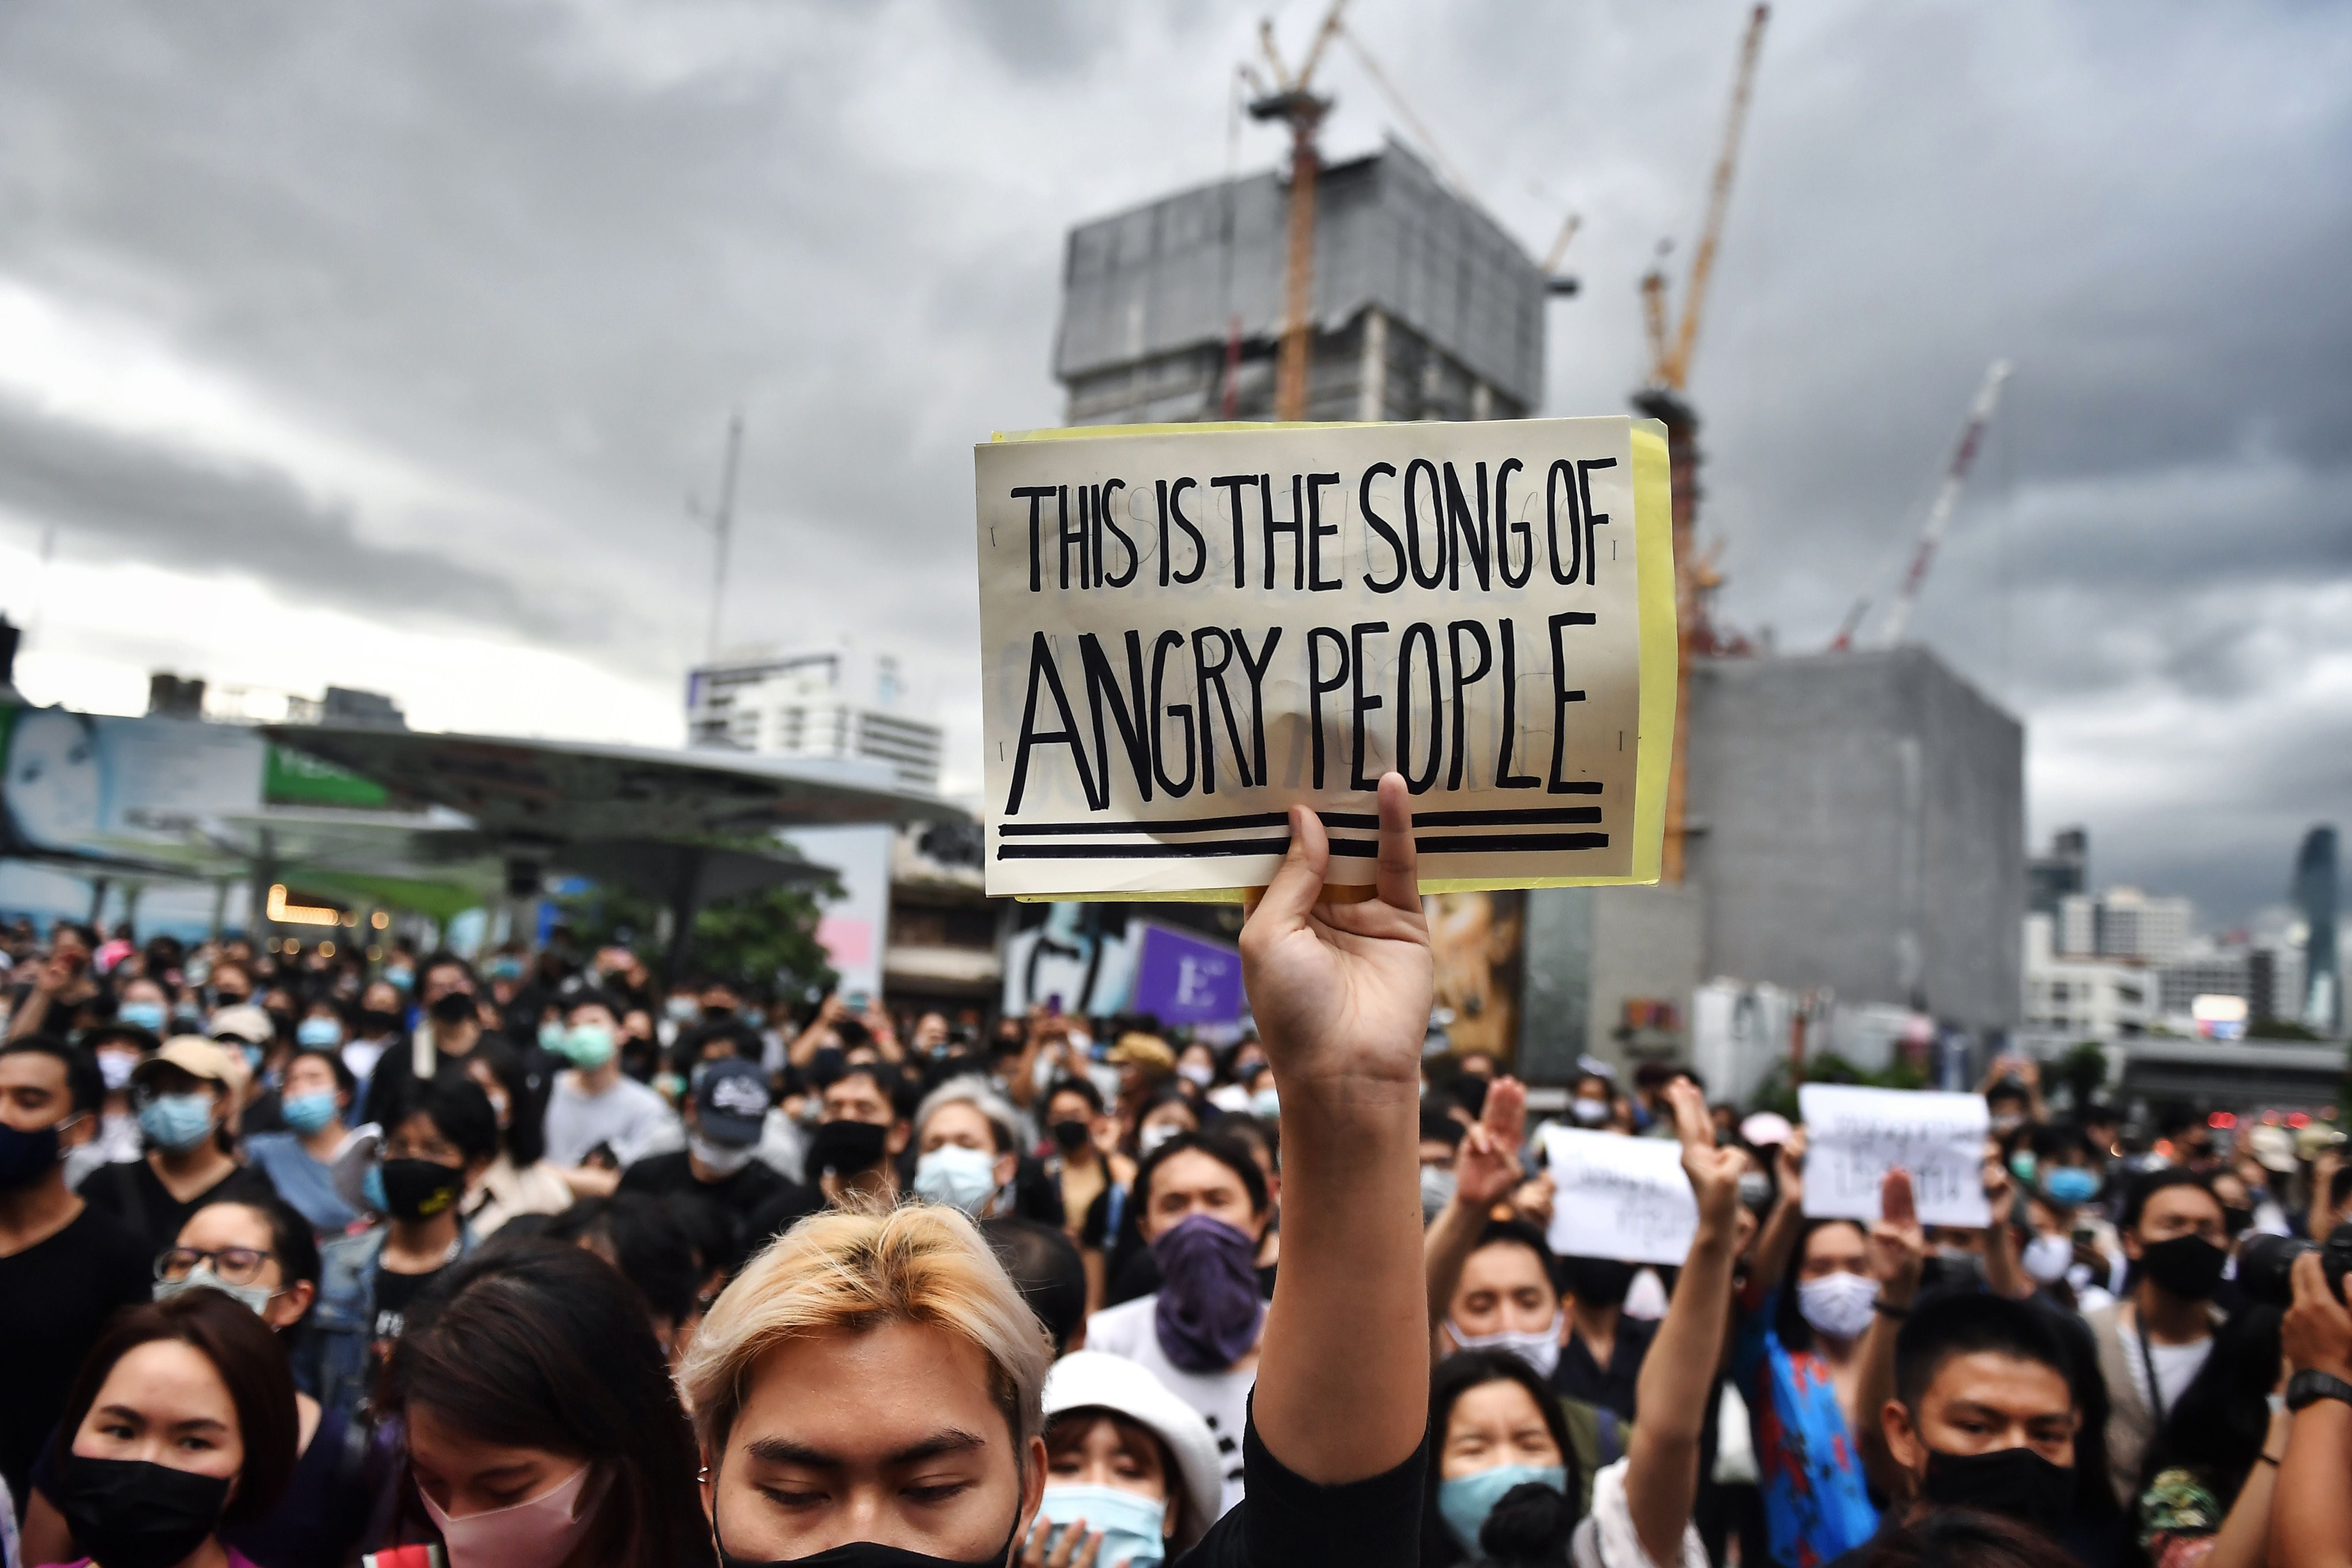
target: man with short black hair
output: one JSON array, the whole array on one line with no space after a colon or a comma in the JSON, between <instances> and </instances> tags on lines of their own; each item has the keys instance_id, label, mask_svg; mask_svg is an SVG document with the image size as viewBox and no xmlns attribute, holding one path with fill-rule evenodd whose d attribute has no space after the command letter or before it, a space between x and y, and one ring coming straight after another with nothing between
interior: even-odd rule
<instances>
[{"instance_id":1,"label":"man with short black hair","mask_svg":"<svg viewBox=\"0 0 2352 1568\"><path fill-rule=\"evenodd\" d=\"M1940 1508L1969 1508L2007 1516L2066 1545L2086 1562L2102 1557L2079 1502L2086 1479L2075 1471L2075 1446L2081 1417L2074 1397L2073 1363L2051 1314L2038 1305L1988 1294L1955 1293L1926 1298L1913 1310L1895 1339L1894 1395L1880 1410L1883 1436L1892 1462L1910 1479L1910 1500L1889 1509L1881 1522L1881 1533L1918 1523ZM1872 1554L1874 1539L1833 1560L1831 1568L1851 1568Z\"/></svg>"},{"instance_id":2,"label":"man with short black hair","mask_svg":"<svg viewBox=\"0 0 2352 1568\"><path fill-rule=\"evenodd\" d=\"M91 1058L51 1037L32 1035L0 1045L0 1339L9 1368L6 1398L0 1398L0 1477L14 1498L27 1498L26 1475L39 1446L60 1415L73 1378L114 1310L150 1297L154 1256L131 1231L67 1187L65 1158L95 1133L104 1084Z\"/></svg>"},{"instance_id":3,"label":"man with short black hair","mask_svg":"<svg viewBox=\"0 0 2352 1568\"><path fill-rule=\"evenodd\" d=\"M686 1149L645 1156L623 1172L619 1190L661 1196L685 1196L709 1205L722 1216L731 1245L728 1262L730 1268L744 1255L751 1215L793 1184L755 1157L772 1101L764 1074L751 1062L726 1057L707 1064L685 1105Z\"/></svg>"},{"instance_id":4,"label":"man with short black hair","mask_svg":"<svg viewBox=\"0 0 2352 1568\"><path fill-rule=\"evenodd\" d=\"M2119 1498L2137 1495L2142 1455L2168 1413L2196 1377L2211 1350L2213 1328L2225 1316L2212 1302L2228 1259L2226 1217L2209 1174L2174 1166L2144 1174L2127 1190L2117 1228L2132 1267L2133 1286L2126 1298L2086 1315L2111 1402L2105 1436L2111 1479Z\"/></svg>"},{"instance_id":5,"label":"man with short black hair","mask_svg":"<svg viewBox=\"0 0 2352 1568\"><path fill-rule=\"evenodd\" d=\"M559 1073L551 1088L545 1120L547 1158L562 1171L579 1195L607 1195L617 1187L617 1173L648 1154L666 1152L683 1142L678 1118L657 1091L623 1075L618 1053L623 1009L616 999L603 992L581 989L563 998L563 1034L554 1049L571 1069Z\"/></svg>"}]
</instances>

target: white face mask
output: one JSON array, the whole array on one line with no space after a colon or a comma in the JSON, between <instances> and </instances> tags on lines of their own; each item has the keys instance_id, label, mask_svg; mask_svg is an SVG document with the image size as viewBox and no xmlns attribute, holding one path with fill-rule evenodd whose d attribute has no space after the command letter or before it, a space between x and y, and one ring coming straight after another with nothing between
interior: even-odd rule
<instances>
[{"instance_id":1,"label":"white face mask","mask_svg":"<svg viewBox=\"0 0 2352 1568\"><path fill-rule=\"evenodd\" d=\"M2064 1279L2074 1261L2074 1248L2069 1239L2063 1235L2039 1235L2022 1248L2021 1264L2030 1277L2042 1284L2053 1284Z\"/></svg>"},{"instance_id":2,"label":"white face mask","mask_svg":"<svg viewBox=\"0 0 2352 1568\"><path fill-rule=\"evenodd\" d=\"M1877 1282L1861 1275L1843 1271L1798 1283L1798 1310L1815 1331L1838 1339L1856 1339L1869 1327L1878 1292Z\"/></svg>"},{"instance_id":3,"label":"white face mask","mask_svg":"<svg viewBox=\"0 0 2352 1568\"><path fill-rule=\"evenodd\" d=\"M1163 1123L1143 1128L1138 1135L1139 1154L1147 1157L1181 1130L1174 1125Z\"/></svg>"},{"instance_id":4,"label":"white face mask","mask_svg":"<svg viewBox=\"0 0 2352 1568\"><path fill-rule=\"evenodd\" d=\"M1573 1100L1570 1107L1571 1116L1580 1125L1588 1127L1597 1126L1606 1121L1610 1114L1609 1102L1601 1100L1584 1098Z\"/></svg>"},{"instance_id":5,"label":"white face mask","mask_svg":"<svg viewBox=\"0 0 2352 1568\"><path fill-rule=\"evenodd\" d=\"M582 1497L592 1466L583 1465L578 1472L541 1496L515 1505L453 1519L419 1489L426 1510L442 1534L450 1568L557 1568L571 1553L591 1513L582 1503Z\"/></svg>"},{"instance_id":6,"label":"white face mask","mask_svg":"<svg viewBox=\"0 0 2352 1568\"><path fill-rule=\"evenodd\" d=\"M1533 1332L1507 1331L1483 1335L1465 1334L1449 1317L1445 1326L1456 1347L1463 1350L1496 1349L1510 1352L1530 1365L1547 1383L1551 1379L1559 1359L1561 1314L1558 1311L1549 1329Z\"/></svg>"},{"instance_id":7,"label":"white face mask","mask_svg":"<svg viewBox=\"0 0 2352 1568\"><path fill-rule=\"evenodd\" d=\"M215 1289L237 1300L257 1315L264 1313L275 1292L261 1284L234 1285L220 1279L207 1263L197 1267L178 1279L158 1279L152 1287L152 1299L160 1301L192 1289L202 1288Z\"/></svg>"},{"instance_id":8,"label":"white face mask","mask_svg":"<svg viewBox=\"0 0 2352 1568\"><path fill-rule=\"evenodd\" d=\"M748 1166L756 1154L756 1145L737 1147L718 1144L698 1133L688 1136L688 1149L694 1159L723 1179L733 1175Z\"/></svg>"},{"instance_id":9,"label":"white face mask","mask_svg":"<svg viewBox=\"0 0 2352 1568\"><path fill-rule=\"evenodd\" d=\"M995 1158L988 1153L957 1145L945 1145L919 1157L914 1182L915 1190L925 1201L956 1207L978 1218L996 1194L997 1185L994 1175Z\"/></svg>"}]
</instances>

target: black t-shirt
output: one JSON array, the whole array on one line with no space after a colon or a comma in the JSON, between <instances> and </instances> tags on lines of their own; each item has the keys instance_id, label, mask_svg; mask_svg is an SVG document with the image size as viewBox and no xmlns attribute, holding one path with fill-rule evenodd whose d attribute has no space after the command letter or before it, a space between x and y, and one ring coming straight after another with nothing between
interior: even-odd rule
<instances>
[{"instance_id":1,"label":"black t-shirt","mask_svg":"<svg viewBox=\"0 0 2352 1568\"><path fill-rule=\"evenodd\" d=\"M1628 1423L1636 1419L1635 1398L1640 1370L1659 1326L1654 1321L1620 1314L1610 1364L1606 1369L1600 1367L1580 1337L1572 1333L1562 1350L1552 1382L1555 1389L1566 1396L1611 1410Z\"/></svg>"},{"instance_id":2,"label":"black t-shirt","mask_svg":"<svg viewBox=\"0 0 2352 1568\"><path fill-rule=\"evenodd\" d=\"M1303 1565L1336 1564L1352 1568L1418 1568L1425 1451L1419 1448L1391 1471L1359 1481L1327 1487L1309 1482L1281 1464L1262 1443L1253 1415L1245 1426L1243 1450L1245 1498L1217 1521L1201 1541L1173 1562L1171 1568L1294 1568Z\"/></svg>"},{"instance_id":3,"label":"black t-shirt","mask_svg":"<svg viewBox=\"0 0 2352 1568\"><path fill-rule=\"evenodd\" d=\"M658 1197L689 1196L712 1205L727 1220L733 1254L724 1261L730 1268L748 1251L765 1241L766 1235L752 1236L751 1224L763 1206L795 1189L787 1178L756 1159L721 1181L709 1184L695 1176L688 1152L679 1151L640 1158L621 1173L620 1191L641 1193Z\"/></svg>"},{"instance_id":4,"label":"black t-shirt","mask_svg":"<svg viewBox=\"0 0 2352 1568\"><path fill-rule=\"evenodd\" d=\"M413 1302L429 1289L446 1269L446 1265L428 1272L416 1274L399 1273L379 1268L376 1276L371 1337L380 1348L399 1337L404 1330L408 1309Z\"/></svg>"},{"instance_id":5,"label":"black t-shirt","mask_svg":"<svg viewBox=\"0 0 2352 1568\"><path fill-rule=\"evenodd\" d=\"M24 1499L31 1460L58 1420L87 1354L116 1308L152 1299L153 1252L110 1214L86 1205L81 1214L57 1234L0 1260L0 1342L7 1371L0 1390L0 1475L15 1498Z\"/></svg>"},{"instance_id":6,"label":"black t-shirt","mask_svg":"<svg viewBox=\"0 0 2352 1568\"><path fill-rule=\"evenodd\" d=\"M786 1182L782 1189L751 1214L746 1226L743 1244L746 1251L755 1251L806 1216L822 1212L828 1205L816 1184L795 1184Z\"/></svg>"},{"instance_id":7,"label":"black t-shirt","mask_svg":"<svg viewBox=\"0 0 2352 1568\"><path fill-rule=\"evenodd\" d=\"M174 1245L184 1222L198 1208L211 1202L276 1198L277 1192L268 1176L258 1168L237 1165L219 1181L184 1202L173 1197L156 1174L149 1159L99 1165L85 1180L79 1191L85 1200L117 1218L142 1240L150 1260Z\"/></svg>"}]
</instances>

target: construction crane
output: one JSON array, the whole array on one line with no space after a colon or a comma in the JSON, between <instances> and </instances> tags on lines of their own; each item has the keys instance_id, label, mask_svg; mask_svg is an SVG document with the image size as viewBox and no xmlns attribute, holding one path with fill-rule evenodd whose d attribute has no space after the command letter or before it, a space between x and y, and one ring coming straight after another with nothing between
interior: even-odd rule
<instances>
[{"instance_id":1,"label":"construction crane","mask_svg":"<svg viewBox=\"0 0 2352 1568\"><path fill-rule=\"evenodd\" d=\"M1925 578L1967 479L2012 367L2007 360L1996 360L1990 367L1973 402L1932 501L1916 549L1899 591L1890 610L1883 638L1887 647L1899 646Z\"/></svg>"},{"instance_id":2,"label":"construction crane","mask_svg":"<svg viewBox=\"0 0 2352 1568\"><path fill-rule=\"evenodd\" d=\"M1727 120L1712 181L1707 213L1685 284L1680 319L1669 333L1663 261L1665 247L1661 247L1660 265L1654 265L1641 284L1652 355L1651 385L1677 393L1685 389L1729 200L1763 36L1769 17L1769 5L1760 3L1753 8L1741 49Z\"/></svg>"},{"instance_id":3,"label":"construction crane","mask_svg":"<svg viewBox=\"0 0 2352 1568\"><path fill-rule=\"evenodd\" d=\"M1273 89L1257 97L1246 106L1253 120L1286 121L1291 131L1293 157L1287 221L1284 325L1276 367L1276 417L1284 422L1305 418L1311 353L1316 189L1319 173L1318 130L1333 101L1311 91L1313 77L1332 38L1339 34L1345 0L1333 0L1295 73L1285 65L1276 47L1271 18L1261 23L1261 46L1273 73Z\"/></svg>"},{"instance_id":4,"label":"construction crane","mask_svg":"<svg viewBox=\"0 0 2352 1568\"><path fill-rule=\"evenodd\" d=\"M1637 410L1665 424L1668 435L1678 638L1676 718L1669 772L1661 872L1664 882L1679 884L1685 874L1689 672L1694 655L1719 651L1708 611L1722 575L1696 558L1694 542L1697 486L1696 415L1684 395L1728 205L1769 5L1754 5L1742 42L1726 126L1710 187L1707 211L1685 286L1679 320L1669 325L1664 260L1672 247L1661 244L1658 259L1642 279L1641 289L1652 363L1647 385L1633 399Z\"/></svg>"}]
</instances>

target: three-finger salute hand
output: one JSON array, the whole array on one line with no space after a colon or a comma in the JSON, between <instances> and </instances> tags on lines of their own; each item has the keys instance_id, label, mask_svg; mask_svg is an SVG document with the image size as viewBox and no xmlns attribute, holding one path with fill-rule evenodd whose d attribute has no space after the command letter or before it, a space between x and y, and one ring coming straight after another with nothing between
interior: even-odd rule
<instances>
[{"instance_id":1,"label":"three-finger salute hand","mask_svg":"<svg viewBox=\"0 0 2352 1568\"><path fill-rule=\"evenodd\" d=\"M1421 1047L1427 1032L1433 985L1432 943L1419 898L1408 792L1400 773L1382 776L1378 794L1380 828L1374 898L1360 902L1324 901L1321 893L1331 854L1328 838L1318 816L1302 805L1291 807L1291 847L1272 882L1250 911L1240 939L1245 985L1260 1035L1286 1100L1293 1087L1384 1084L1412 1091L1418 1084Z\"/></svg>"},{"instance_id":2,"label":"three-finger salute hand","mask_svg":"<svg viewBox=\"0 0 2352 1568\"><path fill-rule=\"evenodd\" d=\"M1479 1124L1468 1131L1455 1154L1456 1201L1467 1206L1483 1209L1504 1198L1518 1184L1522 1172L1517 1152L1524 1138L1526 1093L1524 1085L1512 1077L1498 1078L1489 1088Z\"/></svg>"},{"instance_id":3,"label":"three-finger salute hand","mask_svg":"<svg viewBox=\"0 0 2352 1568\"><path fill-rule=\"evenodd\" d=\"M1734 1147L1718 1147L1703 1093L1687 1079L1675 1079L1664 1090L1674 1115L1676 1134L1680 1142L1683 1166L1693 1186L1702 1226L1729 1229L1738 1205L1738 1182L1747 1163L1744 1152Z\"/></svg>"}]
</instances>

